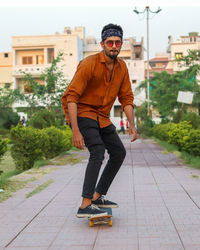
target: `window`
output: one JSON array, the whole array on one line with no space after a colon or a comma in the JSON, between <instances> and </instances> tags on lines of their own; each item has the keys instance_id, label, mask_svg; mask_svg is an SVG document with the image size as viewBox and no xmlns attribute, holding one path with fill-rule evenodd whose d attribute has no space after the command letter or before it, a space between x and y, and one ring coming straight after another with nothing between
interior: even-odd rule
<instances>
[{"instance_id":1,"label":"window","mask_svg":"<svg viewBox=\"0 0 200 250\"><path fill-rule=\"evenodd\" d=\"M33 91L29 85L24 85L24 92L27 93L33 93Z\"/></svg>"},{"instance_id":2,"label":"window","mask_svg":"<svg viewBox=\"0 0 200 250\"><path fill-rule=\"evenodd\" d=\"M175 59L178 60L182 58L183 57L183 53L175 53Z\"/></svg>"},{"instance_id":3,"label":"window","mask_svg":"<svg viewBox=\"0 0 200 250\"><path fill-rule=\"evenodd\" d=\"M23 66L25 64L33 64L33 60L32 56L26 56L22 57L22 62Z\"/></svg>"},{"instance_id":4,"label":"window","mask_svg":"<svg viewBox=\"0 0 200 250\"><path fill-rule=\"evenodd\" d=\"M8 56L8 53L4 53L4 57L7 58L8 58L9 54Z\"/></svg>"},{"instance_id":5,"label":"window","mask_svg":"<svg viewBox=\"0 0 200 250\"><path fill-rule=\"evenodd\" d=\"M37 55L36 58L36 64L44 64L44 56L42 55Z\"/></svg>"}]
</instances>

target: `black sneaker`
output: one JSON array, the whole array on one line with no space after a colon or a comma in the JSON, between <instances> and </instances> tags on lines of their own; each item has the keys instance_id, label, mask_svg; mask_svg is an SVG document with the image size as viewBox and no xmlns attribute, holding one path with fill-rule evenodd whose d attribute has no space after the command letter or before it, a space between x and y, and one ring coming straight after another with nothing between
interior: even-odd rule
<instances>
[{"instance_id":1,"label":"black sneaker","mask_svg":"<svg viewBox=\"0 0 200 250\"><path fill-rule=\"evenodd\" d=\"M76 216L79 218L90 217L99 217L103 215L103 216L108 214L107 212L103 210L92 204L83 209L81 208L79 208Z\"/></svg>"},{"instance_id":2,"label":"black sneaker","mask_svg":"<svg viewBox=\"0 0 200 250\"><path fill-rule=\"evenodd\" d=\"M118 204L116 203L105 199L103 195L101 196L97 199L98 200L92 201L92 205L93 204L101 208L117 208L118 206Z\"/></svg>"}]
</instances>

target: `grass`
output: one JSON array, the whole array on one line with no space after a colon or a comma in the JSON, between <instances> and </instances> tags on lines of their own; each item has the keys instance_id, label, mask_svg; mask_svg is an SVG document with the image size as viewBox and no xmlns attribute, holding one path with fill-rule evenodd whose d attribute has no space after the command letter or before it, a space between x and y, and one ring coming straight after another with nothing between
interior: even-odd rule
<instances>
[{"instance_id":1,"label":"grass","mask_svg":"<svg viewBox=\"0 0 200 250\"><path fill-rule=\"evenodd\" d=\"M53 159L51 162L53 165L68 165L66 164L74 165L82 161L84 159L83 155L82 157L78 157L77 159L77 155L79 154L73 154L69 153L71 154L67 154L65 155L59 156Z\"/></svg>"},{"instance_id":2,"label":"grass","mask_svg":"<svg viewBox=\"0 0 200 250\"><path fill-rule=\"evenodd\" d=\"M3 172L0 175L0 188L5 189L5 187L7 187L9 180L10 177L20 174L23 171L15 169L15 165L11 155L10 151L7 151L0 162L0 172Z\"/></svg>"},{"instance_id":3,"label":"grass","mask_svg":"<svg viewBox=\"0 0 200 250\"><path fill-rule=\"evenodd\" d=\"M7 151L4 155L1 161L0 162L0 170L4 171L2 172L7 172L15 170L15 165L12 157L10 151Z\"/></svg>"},{"instance_id":4,"label":"grass","mask_svg":"<svg viewBox=\"0 0 200 250\"><path fill-rule=\"evenodd\" d=\"M0 188L4 190L0 194L0 203L5 200L12 196L14 192L18 191L20 189L24 188L28 183L39 179L43 177L43 175L48 174L56 169L56 167L48 166L50 167L40 168L43 166L54 165L52 166L61 165L68 165L66 164L74 165L78 163L84 159L84 157L76 157L79 155L75 153L71 153L74 151L79 151L79 149L73 148L70 151L64 152L52 160L44 160L36 161L33 168L23 172L24 171L17 170L15 169L15 165L10 153L10 151L7 151L2 160L0 163ZM45 185L49 185L52 183L45 183ZM2 170L3 172L2 174L1 172ZM44 187L39 187L42 188Z\"/></svg>"},{"instance_id":5,"label":"grass","mask_svg":"<svg viewBox=\"0 0 200 250\"><path fill-rule=\"evenodd\" d=\"M35 178L33 177L27 180L21 181L23 180L18 181L20 180L7 180L5 184L2 186L4 186L3 190L5 190L1 193L0 194L0 203L6 200L11 197L12 197L13 193L23 188L27 185L27 183L35 180Z\"/></svg>"},{"instance_id":6,"label":"grass","mask_svg":"<svg viewBox=\"0 0 200 250\"><path fill-rule=\"evenodd\" d=\"M165 149L163 152L163 153L167 153L172 152L178 157L182 159L183 159L184 163L193 168L195 168L200 169L200 157L196 157L187 153L188 152L182 152L178 151L178 148L174 145L172 145L168 143L165 141L161 141L157 139L153 138Z\"/></svg>"},{"instance_id":7,"label":"grass","mask_svg":"<svg viewBox=\"0 0 200 250\"><path fill-rule=\"evenodd\" d=\"M49 160L37 160L39 161L35 161L34 164L33 168L39 168L46 165L50 165L51 163L51 161Z\"/></svg>"},{"instance_id":8,"label":"grass","mask_svg":"<svg viewBox=\"0 0 200 250\"><path fill-rule=\"evenodd\" d=\"M26 195L26 198L28 198L34 195L39 193L49 186L50 184L54 182L54 181L55 180L51 179L38 186L32 191Z\"/></svg>"},{"instance_id":9,"label":"grass","mask_svg":"<svg viewBox=\"0 0 200 250\"><path fill-rule=\"evenodd\" d=\"M197 175L193 175L190 177L195 178L199 178L199 176Z\"/></svg>"}]
</instances>

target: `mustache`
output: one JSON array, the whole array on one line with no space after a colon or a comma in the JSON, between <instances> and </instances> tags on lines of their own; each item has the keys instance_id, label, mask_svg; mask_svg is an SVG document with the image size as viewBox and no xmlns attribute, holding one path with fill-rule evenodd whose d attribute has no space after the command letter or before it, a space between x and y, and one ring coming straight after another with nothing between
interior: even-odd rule
<instances>
[{"instance_id":1,"label":"mustache","mask_svg":"<svg viewBox=\"0 0 200 250\"><path fill-rule=\"evenodd\" d=\"M118 52L118 50L110 50L110 52Z\"/></svg>"}]
</instances>

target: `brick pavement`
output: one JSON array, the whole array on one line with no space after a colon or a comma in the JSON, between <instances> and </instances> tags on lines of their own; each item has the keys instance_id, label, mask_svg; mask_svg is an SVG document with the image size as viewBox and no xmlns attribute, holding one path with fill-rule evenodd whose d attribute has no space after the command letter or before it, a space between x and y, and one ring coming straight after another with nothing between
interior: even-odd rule
<instances>
[{"instance_id":1,"label":"brick pavement","mask_svg":"<svg viewBox=\"0 0 200 250\"><path fill-rule=\"evenodd\" d=\"M59 166L58 169L20 191L16 192L13 197L0 204L0 249L26 250L42 250L46 249L55 250L138 250L200 250L200 178L193 178L192 175L200 176L200 170L189 168L181 164L180 160L173 154L163 154L161 148L155 143L149 140L138 140L131 144L128 136L121 136L127 150L127 155L124 163L112 185L107 197L120 205L118 209L113 209L113 227L102 225L90 228L87 219L79 219L75 217L76 212L81 200L80 196L84 173L87 160L75 165ZM55 179L52 184L40 193L26 199L25 195L36 185L50 179ZM88 152L84 151L79 154L88 156Z\"/></svg>"}]
</instances>

